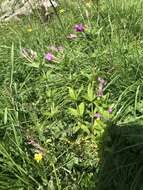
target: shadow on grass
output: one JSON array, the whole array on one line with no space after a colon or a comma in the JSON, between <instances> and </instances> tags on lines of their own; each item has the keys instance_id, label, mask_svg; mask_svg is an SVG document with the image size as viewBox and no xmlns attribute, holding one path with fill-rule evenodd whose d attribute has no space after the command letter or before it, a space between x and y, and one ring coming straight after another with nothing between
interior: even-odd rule
<instances>
[{"instance_id":1,"label":"shadow on grass","mask_svg":"<svg viewBox=\"0 0 143 190\"><path fill-rule=\"evenodd\" d=\"M101 157L101 165L99 177L98 190L143 190L143 126L135 125L131 125L127 126L112 126L107 129L103 136L103 143Z\"/></svg>"}]
</instances>

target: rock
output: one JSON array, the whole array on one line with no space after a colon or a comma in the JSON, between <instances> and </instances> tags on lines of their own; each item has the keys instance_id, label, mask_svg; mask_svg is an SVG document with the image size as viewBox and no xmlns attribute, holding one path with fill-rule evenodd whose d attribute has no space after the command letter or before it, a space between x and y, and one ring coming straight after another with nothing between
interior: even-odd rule
<instances>
[{"instance_id":1,"label":"rock","mask_svg":"<svg viewBox=\"0 0 143 190\"><path fill-rule=\"evenodd\" d=\"M22 16L25 15L29 15L33 12L32 11L36 9L44 11L45 16L47 16L49 14L49 10L53 5L55 8L59 5L58 4L55 0L22 0L6 0L2 2L0 6L0 21L10 21L12 19L18 19ZM52 5L51 3L52 1Z\"/></svg>"}]
</instances>

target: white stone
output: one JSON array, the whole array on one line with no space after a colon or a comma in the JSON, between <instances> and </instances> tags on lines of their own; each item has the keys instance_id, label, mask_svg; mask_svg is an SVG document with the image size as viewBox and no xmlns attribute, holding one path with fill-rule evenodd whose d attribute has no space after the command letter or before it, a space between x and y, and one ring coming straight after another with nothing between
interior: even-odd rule
<instances>
[{"instance_id":1,"label":"white stone","mask_svg":"<svg viewBox=\"0 0 143 190\"><path fill-rule=\"evenodd\" d=\"M45 14L48 15L48 11L52 6L53 3L54 8L58 6L58 3L54 0L52 0L52 3L48 0L5 0L5 1L1 3L0 8L0 12L1 18L0 16L0 21L8 21L12 19L19 19L19 16L23 15L27 15L31 14L34 9L39 9L44 8L45 10Z\"/></svg>"}]
</instances>

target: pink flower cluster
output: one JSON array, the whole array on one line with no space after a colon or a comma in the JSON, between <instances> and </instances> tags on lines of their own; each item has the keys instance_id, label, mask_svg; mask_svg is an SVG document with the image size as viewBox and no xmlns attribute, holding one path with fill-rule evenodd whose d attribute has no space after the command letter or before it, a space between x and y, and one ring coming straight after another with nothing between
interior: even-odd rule
<instances>
[{"instance_id":1,"label":"pink flower cluster","mask_svg":"<svg viewBox=\"0 0 143 190\"><path fill-rule=\"evenodd\" d=\"M47 53L46 55L45 53L45 59L50 62L53 61L54 57L55 56L51 53Z\"/></svg>"},{"instance_id":2,"label":"pink flower cluster","mask_svg":"<svg viewBox=\"0 0 143 190\"><path fill-rule=\"evenodd\" d=\"M102 115L98 112L96 112L94 116L96 119L100 120L102 117ZM113 110L110 106L107 111L108 111L109 115L110 114L114 111Z\"/></svg>"},{"instance_id":3,"label":"pink flower cluster","mask_svg":"<svg viewBox=\"0 0 143 190\"><path fill-rule=\"evenodd\" d=\"M75 24L74 29L76 32L84 32L85 30L85 26L81 23L79 24ZM71 40L73 40L77 38L77 35L72 33L68 35L67 38Z\"/></svg>"},{"instance_id":4,"label":"pink flower cluster","mask_svg":"<svg viewBox=\"0 0 143 190\"><path fill-rule=\"evenodd\" d=\"M84 32L85 28L83 24L76 24L74 27L75 31L78 32Z\"/></svg>"},{"instance_id":5,"label":"pink flower cluster","mask_svg":"<svg viewBox=\"0 0 143 190\"><path fill-rule=\"evenodd\" d=\"M64 50L63 46L50 46L48 47L51 51L60 52ZM50 62L52 62L53 61L55 57L52 53L49 52L45 54L45 59Z\"/></svg>"},{"instance_id":6,"label":"pink flower cluster","mask_svg":"<svg viewBox=\"0 0 143 190\"><path fill-rule=\"evenodd\" d=\"M78 32L84 32L85 29L84 25L80 23L81 24L76 24L74 27L75 31ZM51 46L48 48L52 51L59 52L59 51L63 51L63 47L61 46ZM54 59L54 55L51 53L49 52L45 54L45 59L50 62L52 62ZM68 35L67 38L68 39L72 40L77 38L77 35L76 34L72 34L72 33Z\"/></svg>"}]
</instances>

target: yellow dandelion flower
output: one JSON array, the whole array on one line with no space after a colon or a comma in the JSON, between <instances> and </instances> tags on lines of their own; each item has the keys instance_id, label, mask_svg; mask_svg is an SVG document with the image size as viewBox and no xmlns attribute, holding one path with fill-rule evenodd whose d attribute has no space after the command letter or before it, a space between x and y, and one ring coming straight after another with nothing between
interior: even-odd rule
<instances>
[{"instance_id":1,"label":"yellow dandelion flower","mask_svg":"<svg viewBox=\"0 0 143 190\"><path fill-rule=\"evenodd\" d=\"M43 159L43 155L40 153L35 153L34 157L34 161L35 160L38 162L42 160Z\"/></svg>"},{"instance_id":2,"label":"yellow dandelion flower","mask_svg":"<svg viewBox=\"0 0 143 190\"><path fill-rule=\"evenodd\" d=\"M32 32L32 28L28 28L27 31L28 32Z\"/></svg>"}]
</instances>

